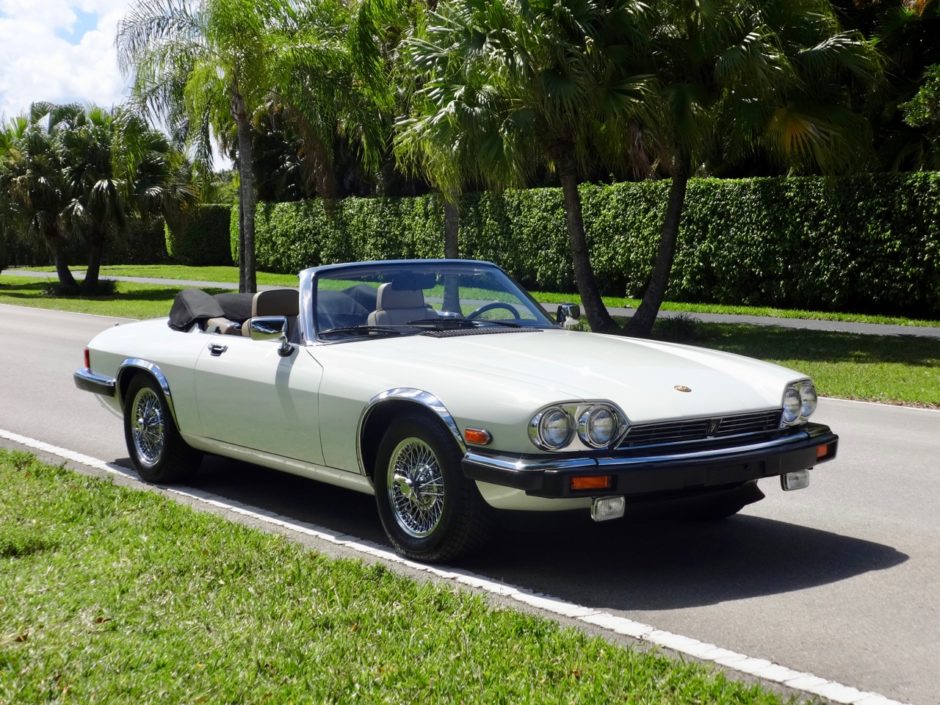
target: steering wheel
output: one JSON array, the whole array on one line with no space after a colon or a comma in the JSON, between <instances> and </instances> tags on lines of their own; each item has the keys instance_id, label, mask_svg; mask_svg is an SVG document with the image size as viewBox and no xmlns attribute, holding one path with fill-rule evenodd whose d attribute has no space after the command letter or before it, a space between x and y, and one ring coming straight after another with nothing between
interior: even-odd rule
<instances>
[{"instance_id":1,"label":"steering wheel","mask_svg":"<svg viewBox=\"0 0 940 705\"><path fill-rule=\"evenodd\" d=\"M496 301L481 306L466 316L466 319L473 320L485 313L492 310L500 309L504 309L510 312L515 320L521 320L521 317L515 307L507 303Z\"/></svg>"}]
</instances>

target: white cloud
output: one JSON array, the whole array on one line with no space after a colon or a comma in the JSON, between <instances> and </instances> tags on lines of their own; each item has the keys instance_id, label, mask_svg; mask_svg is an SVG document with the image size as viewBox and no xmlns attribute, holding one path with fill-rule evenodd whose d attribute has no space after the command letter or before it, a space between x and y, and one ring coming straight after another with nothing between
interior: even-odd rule
<instances>
[{"instance_id":1,"label":"white cloud","mask_svg":"<svg viewBox=\"0 0 940 705\"><path fill-rule=\"evenodd\" d=\"M134 0L0 0L0 118L7 119L28 111L31 103L38 102L94 104L108 108L122 103L129 95L129 83L119 72L115 44L117 26ZM216 169L231 168L231 161L216 153L215 158Z\"/></svg>"},{"instance_id":2,"label":"white cloud","mask_svg":"<svg viewBox=\"0 0 940 705\"><path fill-rule=\"evenodd\" d=\"M0 0L0 114L8 118L27 111L31 103L37 101L94 103L108 108L121 102L127 97L128 85L118 69L114 43L117 25L128 9L132 0Z\"/></svg>"}]
</instances>

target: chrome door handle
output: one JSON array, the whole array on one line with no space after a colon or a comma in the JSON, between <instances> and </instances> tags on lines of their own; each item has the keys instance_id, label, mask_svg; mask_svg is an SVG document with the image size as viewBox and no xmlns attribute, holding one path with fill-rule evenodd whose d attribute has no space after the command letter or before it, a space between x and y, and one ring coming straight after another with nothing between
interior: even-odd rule
<instances>
[{"instance_id":1,"label":"chrome door handle","mask_svg":"<svg viewBox=\"0 0 940 705\"><path fill-rule=\"evenodd\" d=\"M225 352L228 349L227 346L215 343L210 343L208 347L211 355L215 356L219 356Z\"/></svg>"}]
</instances>

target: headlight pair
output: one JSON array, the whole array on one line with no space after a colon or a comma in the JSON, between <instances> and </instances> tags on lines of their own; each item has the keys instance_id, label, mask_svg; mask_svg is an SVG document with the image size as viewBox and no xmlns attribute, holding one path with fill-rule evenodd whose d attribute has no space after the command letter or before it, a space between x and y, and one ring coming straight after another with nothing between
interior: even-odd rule
<instances>
[{"instance_id":1,"label":"headlight pair","mask_svg":"<svg viewBox=\"0 0 940 705\"><path fill-rule=\"evenodd\" d=\"M814 385L811 380L806 379L789 384L784 391L783 404L782 425L789 426L804 423L815 410L817 405L817 393Z\"/></svg>"},{"instance_id":2,"label":"headlight pair","mask_svg":"<svg viewBox=\"0 0 940 705\"><path fill-rule=\"evenodd\" d=\"M529 436L533 444L543 450L557 451L565 449L574 444L576 435L582 445L588 448L595 449L610 447L622 434L627 428L626 418L617 408L607 402L566 404L552 406L544 409L532 417L529 426Z\"/></svg>"}]
</instances>

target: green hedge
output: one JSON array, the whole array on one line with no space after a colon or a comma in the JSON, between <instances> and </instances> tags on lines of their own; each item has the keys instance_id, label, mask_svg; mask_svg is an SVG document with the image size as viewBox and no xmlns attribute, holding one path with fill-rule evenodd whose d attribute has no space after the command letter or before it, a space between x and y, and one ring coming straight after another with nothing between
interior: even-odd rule
<instances>
[{"instance_id":1,"label":"green hedge","mask_svg":"<svg viewBox=\"0 0 940 705\"><path fill-rule=\"evenodd\" d=\"M179 216L166 223L165 230L165 241L166 251L170 258L177 262L188 265L230 265L234 262L230 254L229 233L230 205L199 205L183 211Z\"/></svg>"},{"instance_id":2,"label":"green hedge","mask_svg":"<svg viewBox=\"0 0 940 705\"><path fill-rule=\"evenodd\" d=\"M167 261L163 217L157 217L149 220L132 219L127 224L126 232L119 236L108 238L103 255L103 264L153 264ZM47 266L53 263L44 243L38 236L34 238L16 237L7 232L7 263L11 266ZM73 266L85 266L87 262L87 253L81 239L73 238L66 244L65 255L68 263Z\"/></svg>"},{"instance_id":3,"label":"green hedge","mask_svg":"<svg viewBox=\"0 0 940 705\"><path fill-rule=\"evenodd\" d=\"M691 181L668 296L677 301L731 303L799 308L940 316L940 173L919 173L828 179L812 177L733 180L708 179ZM344 199L328 208L320 201L259 205L256 221L256 252L259 269L289 273L320 263L404 257L438 257L442 255L442 208L437 196L399 199ZM496 194L471 194L462 199L461 255L496 261L529 288L574 292L560 189L534 189ZM638 296L646 286L658 240L668 181L581 186L584 214L595 273L604 294ZM231 217L233 248L237 238L237 207Z\"/></svg>"}]
</instances>

